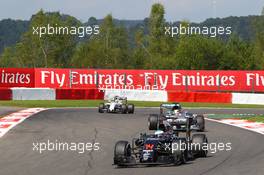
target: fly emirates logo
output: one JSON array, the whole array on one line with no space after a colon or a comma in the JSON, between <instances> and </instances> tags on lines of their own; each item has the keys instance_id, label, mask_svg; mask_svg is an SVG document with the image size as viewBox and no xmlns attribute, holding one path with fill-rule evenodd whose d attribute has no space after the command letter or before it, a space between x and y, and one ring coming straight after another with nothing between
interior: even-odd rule
<instances>
[{"instance_id":1,"label":"fly emirates logo","mask_svg":"<svg viewBox=\"0 0 264 175\"><path fill-rule=\"evenodd\" d=\"M55 85L59 85L59 87L63 87L65 83L66 78L66 74L64 73L57 73L54 71L41 71L41 83L42 85L47 84Z\"/></svg>"},{"instance_id":2,"label":"fly emirates logo","mask_svg":"<svg viewBox=\"0 0 264 175\"><path fill-rule=\"evenodd\" d=\"M221 75L221 73L217 74L211 75L208 73L205 75L199 72L194 73L196 74L189 75L185 75L181 73L174 73L166 75L158 75L155 73L144 73L145 83L146 84L151 81L156 80L156 84L160 84L161 85L165 88L170 85L175 86L200 86L209 87L220 86L233 87L239 85L243 85L251 87L251 86L264 87L264 75L262 75L258 73L245 73L241 80L239 79L237 75Z\"/></svg>"},{"instance_id":3,"label":"fly emirates logo","mask_svg":"<svg viewBox=\"0 0 264 175\"><path fill-rule=\"evenodd\" d=\"M134 86L138 85L145 86L152 84L162 87L161 89L165 89L169 86L191 86L210 87L217 86L234 87L238 85L264 87L264 75L257 73L245 73L242 77L238 75L233 75L213 74L208 73L204 74L198 72L187 75L178 72L159 75L159 74L151 72L147 72L140 74L130 73L132 74L126 73L110 73L106 71L105 73L99 73L95 71L87 73L80 72L76 71L63 72L49 71L41 71L40 76L41 74L40 80L42 85L54 85L58 87L66 87L70 84L77 87L81 87L83 85L112 85L110 86L119 85Z\"/></svg>"},{"instance_id":4,"label":"fly emirates logo","mask_svg":"<svg viewBox=\"0 0 264 175\"><path fill-rule=\"evenodd\" d=\"M54 71L41 71L41 84L47 84L56 85L60 87L64 87L68 84L80 86L83 85L97 85L95 84L104 85L115 85L119 84L124 85L132 85L133 83L133 76L128 74L120 74L116 73L110 74L100 74L95 71L96 72L86 74L75 71L70 71L69 74L63 73L58 73Z\"/></svg>"},{"instance_id":5,"label":"fly emirates logo","mask_svg":"<svg viewBox=\"0 0 264 175\"><path fill-rule=\"evenodd\" d=\"M14 71L10 72L3 70L1 70L0 77L0 84L5 84L10 85L14 84L21 85L19 84L23 85L30 84L31 82L31 74L29 73L22 73L17 71L17 72Z\"/></svg>"}]
</instances>

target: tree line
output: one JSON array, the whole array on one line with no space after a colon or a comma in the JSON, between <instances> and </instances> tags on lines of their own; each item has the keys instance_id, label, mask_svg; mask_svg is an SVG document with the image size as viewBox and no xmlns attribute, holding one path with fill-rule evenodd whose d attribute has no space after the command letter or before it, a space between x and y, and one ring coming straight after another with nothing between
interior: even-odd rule
<instances>
[{"instance_id":1,"label":"tree line","mask_svg":"<svg viewBox=\"0 0 264 175\"><path fill-rule=\"evenodd\" d=\"M184 35L173 38L164 34L164 27L169 24L164 17L165 12L164 7L160 4L153 4L150 14L139 26L128 28L122 25L118 25L111 15L107 15L103 20L99 22L94 18L90 18L89 25L100 24L100 34L81 39L73 35L45 35L41 37L33 34L32 28L36 26L44 26L47 24L61 26L81 26L82 23L73 17L56 13L48 13L40 10L37 14L33 15L28 29L14 46L6 47L0 57L0 67L47 67L68 68L72 67L77 68L136 69L188 69L193 70L197 69L212 70L218 69L229 70L259 70L264 68L264 15L256 17L250 23L254 32L254 37L246 39L242 38L235 33L229 37L225 38L213 38L201 35ZM182 21L183 25L188 23L188 21ZM206 21L210 26L210 20Z\"/></svg>"}]
</instances>

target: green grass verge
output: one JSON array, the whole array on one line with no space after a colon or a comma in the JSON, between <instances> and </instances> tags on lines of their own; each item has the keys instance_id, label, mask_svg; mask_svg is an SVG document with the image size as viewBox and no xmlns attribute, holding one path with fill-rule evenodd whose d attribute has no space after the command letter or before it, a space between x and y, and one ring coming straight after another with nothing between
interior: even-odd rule
<instances>
[{"instance_id":1,"label":"green grass verge","mask_svg":"<svg viewBox=\"0 0 264 175\"><path fill-rule=\"evenodd\" d=\"M264 123L264 116L257 116L253 117L245 117L241 118L243 119L256 122L260 122Z\"/></svg>"},{"instance_id":2,"label":"green grass verge","mask_svg":"<svg viewBox=\"0 0 264 175\"><path fill-rule=\"evenodd\" d=\"M58 100L54 101L42 100L44 101L38 100L34 100L32 101L0 101L0 106L5 106L26 107L45 107L49 108L56 107L97 107L99 103L104 102L101 100ZM226 104L206 103L181 103L183 107L199 107L226 108L263 108L264 106L262 105L240 105ZM136 107L157 107L163 102L147 102L131 101L131 103L135 104Z\"/></svg>"}]
</instances>

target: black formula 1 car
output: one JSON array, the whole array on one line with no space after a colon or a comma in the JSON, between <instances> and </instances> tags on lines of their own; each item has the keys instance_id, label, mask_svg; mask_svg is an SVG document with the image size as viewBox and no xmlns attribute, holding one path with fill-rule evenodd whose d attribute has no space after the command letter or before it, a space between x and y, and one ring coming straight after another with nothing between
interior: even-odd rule
<instances>
[{"instance_id":1,"label":"black formula 1 car","mask_svg":"<svg viewBox=\"0 0 264 175\"><path fill-rule=\"evenodd\" d=\"M182 120L183 124L185 122L186 118L191 118L191 129L194 130L202 132L205 130L205 120L203 115L194 114L182 109L180 104L178 103L171 103L169 104L161 104L160 107L160 114L151 114L148 119L149 129L152 130L162 129L163 130L169 129L173 127L176 127L183 130L185 129L185 126L177 123L178 119Z\"/></svg>"},{"instance_id":2,"label":"black formula 1 car","mask_svg":"<svg viewBox=\"0 0 264 175\"><path fill-rule=\"evenodd\" d=\"M127 103L127 99L126 97L122 97L116 96L114 97L108 101L104 103L100 103L98 108L98 112L101 113L107 112L108 113L120 113L127 114L125 113L133 114L134 112L134 104L129 104Z\"/></svg>"},{"instance_id":3,"label":"black formula 1 car","mask_svg":"<svg viewBox=\"0 0 264 175\"><path fill-rule=\"evenodd\" d=\"M120 167L124 167L142 165L178 165L186 163L186 161L191 160L198 157L206 157L208 150L208 142L207 138L205 134L193 134L191 137L190 123L190 119L191 118L187 119L185 124L187 129L185 137L179 137L178 133L181 131L176 129L165 132L159 130L154 133L156 134L140 134L139 138L134 138L131 145L128 141L119 141L115 144L114 151L114 164Z\"/></svg>"}]
</instances>

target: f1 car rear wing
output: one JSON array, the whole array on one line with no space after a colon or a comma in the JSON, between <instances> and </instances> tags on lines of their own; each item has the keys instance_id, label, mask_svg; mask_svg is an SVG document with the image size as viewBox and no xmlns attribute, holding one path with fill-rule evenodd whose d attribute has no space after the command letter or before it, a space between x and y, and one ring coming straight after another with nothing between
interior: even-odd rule
<instances>
[{"instance_id":1,"label":"f1 car rear wing","mask_svg":"<svg viewBox=\"0 0 264 175\"><path fill-rule=\"evenodd\" d=\"M174 109L172 108L181 109L181 105L178 103L164 103L160 105L160 114L161 114L165 113L163 112L167 110L171 110Z\"/></svg>"},{"instance_id":2,"label":"f1 car rear wing","mask_svg":"<svg viewBox=\"0 0 264 175\"><path fill-rule=\"evenodd\" d=\"M170 108L172 109L174 106L178 106L181 104L177 103L164 103L160 105L160 107L165 108L171 109Z\"/></svg>"}]
</instances>

